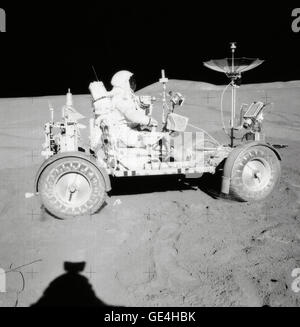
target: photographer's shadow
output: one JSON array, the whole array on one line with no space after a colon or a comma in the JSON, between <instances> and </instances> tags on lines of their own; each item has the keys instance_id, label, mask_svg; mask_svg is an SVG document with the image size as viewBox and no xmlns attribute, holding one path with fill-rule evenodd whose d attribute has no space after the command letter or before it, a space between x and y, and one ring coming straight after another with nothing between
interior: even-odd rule
<instances>
[{"instance_id":1,"label":"photographer's shadow","mask_svg":"<svg viewBox=\"0 0 300 327\"><path fill-rule=\"evenodd\" d=\"M51 282L39 300L30 307L34 307L105 307L109 306L100 300L96 295L88 279L79 273L85 269L85 262L72 263L70 262L64 262L64 268L66 273L60 276Z\"/></svg>"}]
</instances>

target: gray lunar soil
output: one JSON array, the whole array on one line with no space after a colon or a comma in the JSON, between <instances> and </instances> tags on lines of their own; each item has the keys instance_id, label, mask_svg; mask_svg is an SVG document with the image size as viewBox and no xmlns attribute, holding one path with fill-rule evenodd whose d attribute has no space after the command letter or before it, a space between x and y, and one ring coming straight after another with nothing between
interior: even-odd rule
<instances>
[{"instance_id":1,"label":"gray lunar soil","mask_svg":"<svg viewBox=\"0 0 300 327\"><path fill-rule=\"evenodd\" d=\"M291 275L294 268L300 268L300 82L245 85L238 90L238 105L256 100L269 101L274 103L273 109L268 111L265 118L265 127L269 142L273 144L288 144L288 148L279 150L282 157L282 175L280 184L268 200L257 203L242 203L218 196L213 189L213 179L185 182L164 177L151 179L129 179L114 182L113 193L107 198L107 205L96 215L65 221L55 219L45 212L37 197L26 199L24 193L33 192L34 176L43 159L40 155L43 138L43 124L49 120L48 100L56 108L55 115L58 120L66 96L55 96L32 98L0 99L0 267L7 271L7 293L0 293L0 306L28 306L38 301L51 281L64 273L63 266L64 261L86 261L85 275L98 298L109 305L137 306L300 306L300 293L293 292L291 286L294 279ZM192 124L202 127L222 142L226 142L220 121L220 97L223 87L197 82L171 80L168 87L185 95L187 100L185 106L176 112L189 117ZM74 95L74 107L88 118L80 123L87 124L92 111L89 95ZM162 92L159 83L140 90L140 94L158 96ZM225 97L225 118L229 120L230 92ZM154 116L160 120L161 102L157 101ZM88 143L88 128L82 134L83 142Z\"/></svg>"}]
</instances>

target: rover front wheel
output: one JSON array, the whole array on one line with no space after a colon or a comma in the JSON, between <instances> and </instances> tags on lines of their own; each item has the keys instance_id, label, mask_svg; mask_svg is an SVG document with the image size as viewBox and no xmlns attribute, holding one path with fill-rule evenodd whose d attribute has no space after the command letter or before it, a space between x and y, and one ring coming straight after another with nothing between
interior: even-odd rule
<instances>
[{"instance_id":1,"label":"rover front wheel","mask_svg":"<svg viewBox=\"0 0 300 327\"><path fill-rule=\"evenodd\" d=\"M230 192L238 199L242 201L255 201L262 200L268 197L274 189L279 181L281 168L280 167L280 163L275 153L269 147L263 146L254 146L247 149L238 156L233 165L230 186Z\"/></svg>"},{"instance_id":2,"label":"rover front wheel","mask_svg":"<svg viewBox=\"0 0 300 327\"><path fill-rule=\"evenodd\" d=\"M90 215L98 211L105 202L106 191L104 178L98 169L88 160L77 157L64 157L52 163L41 173L38 187L42 202L46 209L55 216L62 219L67 219L78 216L86 215Z\"/></svg>"}]
</instances>

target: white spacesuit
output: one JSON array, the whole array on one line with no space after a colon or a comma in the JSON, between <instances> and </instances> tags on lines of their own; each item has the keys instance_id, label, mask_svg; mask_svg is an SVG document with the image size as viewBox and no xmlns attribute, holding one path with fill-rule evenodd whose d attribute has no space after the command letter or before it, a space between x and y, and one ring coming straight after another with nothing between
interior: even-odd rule
<instances>
[{"instance_id":1,"label":"white spacesuit","mask_svg":"<svg viewBox=\"0 0 300 327\"><path fill-rule=\"evenodd\" d=\"M113 112L111 126L115 135L128 147L145 147L144 134L136 129L140 126L156 127L157 123L154 119L147 116L144 110L140 108L138 98L134 95L135 83L132 72L126 71L118 71L113 77L111 81L113 88L110 93L112 97L112 106ZM160 133L156 133L156 139L160 138Z\"/></svg>"}]
</instances>

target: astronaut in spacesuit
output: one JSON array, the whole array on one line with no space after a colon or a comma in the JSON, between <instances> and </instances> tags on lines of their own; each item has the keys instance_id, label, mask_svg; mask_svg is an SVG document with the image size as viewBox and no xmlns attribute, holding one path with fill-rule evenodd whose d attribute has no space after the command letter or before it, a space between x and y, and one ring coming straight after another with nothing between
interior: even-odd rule
<instances>
[{"instance_id":1,"label":"astronaut in spacesuit","mask_svg":"<svg viewBox=\"0 0 300 327\"><path fill-rule=\"evenodd\" d=\"M110 93L112 98L112 107L114 114L113 122L115 135L116 133L119 139L128 147L146 147L144 136L146 134L138 130L140 126L146 126L150 128L157 127L157 121L154 119L146 115L145 110L141 108L138 97L134 93L136 86L133 74L131 72L123 70L116 73L112 78L111 83L113 87ZM161 138L161 133L157 133L157 139Z\"/></svg>"}]
</instances>

